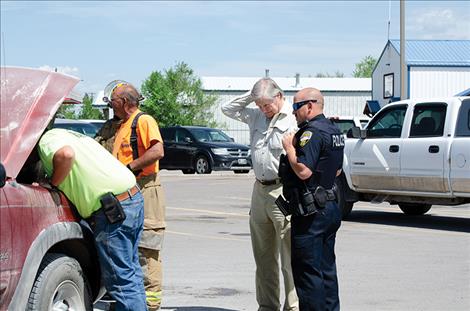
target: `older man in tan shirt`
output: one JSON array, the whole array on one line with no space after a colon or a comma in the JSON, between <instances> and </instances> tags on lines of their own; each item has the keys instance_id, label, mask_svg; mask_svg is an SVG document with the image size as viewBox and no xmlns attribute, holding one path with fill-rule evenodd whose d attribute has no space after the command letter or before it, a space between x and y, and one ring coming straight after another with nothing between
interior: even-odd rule
<instances>
[{"instance_id":1,"label":"older man in tan shirt","mask_svg":"<svg viewBox=\"0 0 470 311\"><path fill-rule=\"evenodd\" d=\"M256 295L259 306L258 311L279 311L281 306L280 295L279 256L281 260L281 270L284 278L285 298L283 310L298 310L298 300L295 290L291 267L291 248L290 219L284 217L275 204L275 200L283 192L278 175L279 159L283 152L282 139L284 134L298 129L290 105L284 104L284 94L278 85L270 78L264 78L256 82L251 91L226 103L222 107L222 112L229 117L248 124L250 133L252 161L256 180L253 187L250 215L250 229L254 256L256 264ZM247 107L254 101L257 107Z\"/></svg>"}]
</instances>

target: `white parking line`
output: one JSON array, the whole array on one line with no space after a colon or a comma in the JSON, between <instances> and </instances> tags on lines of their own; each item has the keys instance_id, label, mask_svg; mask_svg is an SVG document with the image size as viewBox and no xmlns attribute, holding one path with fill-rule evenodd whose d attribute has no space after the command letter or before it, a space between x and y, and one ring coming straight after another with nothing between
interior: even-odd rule
<instances>
[{"instance_id":1,"label":"white parking line","mask_svg":"<svg viewBox=\"0 0 470 311\"><path fill-rule=\"evenodd\" d=\"M239 217L244 217L246 218L250 216L247 214L238 213L222 212L215 211L211 210L199 209L183 208L177 207L168 207L167 205L166 209L173 210L177 210L194 212L199 213L206 213L210 214L223 215Z\"/></svg>"},{"instance_id":2,"label":"white parking line","mask_svg":"<svg viewBox=\"0 0 470 311\"><path fill-rule=\"evenodd\" d=\"M173 231L169 230L165 230L165 233L187 236L198 238L208 239L219 240L224 240L237 241L246 242L251 240L249 239L242 239L226 237L217 237L208 235L204 235L189 233Z\"/></svg>"}]
</instances>

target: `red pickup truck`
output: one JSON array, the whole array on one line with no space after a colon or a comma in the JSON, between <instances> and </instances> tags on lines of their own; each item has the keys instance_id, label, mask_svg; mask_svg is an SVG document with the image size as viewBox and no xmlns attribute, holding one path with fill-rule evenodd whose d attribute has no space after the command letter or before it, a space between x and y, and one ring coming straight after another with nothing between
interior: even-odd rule
<instances>
[{"instance_id":1,"label":"red pickup truck","mask_svg":"<svg viewBox=\"0 0 470 311\"><path fill-rule=\"evenodd\" d=\"M78 82L76 78L53 72L23 68L1 67L1 93L0 140L1 144L0 173L0 310L92 310L92 302L103 294L100 271L92 233L86 223L77 216L73 207L62 193L39 184L40 176L37 172L39 160L32 152L41 136L65 97Z\"/></svg>"}]
</instances>

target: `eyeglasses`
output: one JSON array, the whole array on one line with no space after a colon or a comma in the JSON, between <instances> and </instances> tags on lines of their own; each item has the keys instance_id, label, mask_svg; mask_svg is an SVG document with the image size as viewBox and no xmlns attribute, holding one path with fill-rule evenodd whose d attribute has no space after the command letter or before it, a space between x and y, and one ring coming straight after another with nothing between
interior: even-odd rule
<instances>
[{"instance_id":1,"label":"eyeglasses","mask_svg":"<svg viewBox=\"0 0 470 311\"><path fill-rule=\"evenodd\" d=\"M309 103L310 102L316 103L318 101L314 99L310 99L308 100L301 101L299 102L293 103L292 107L294 112L301 108L303 106Z\"/></svg>"},{"instance_id":2,"label":"eyeglasses","mask_svg":"<svg viewBox=\"0 0 470 311\"><path fill-rule=\"evenodd\" d=\"M113 108L112 105L112 103L118 99L120 98L118 97L111 99L107 97L103 97L103 102L107 103L107 105L109 108Z\"/></svg>"}]
</instances>

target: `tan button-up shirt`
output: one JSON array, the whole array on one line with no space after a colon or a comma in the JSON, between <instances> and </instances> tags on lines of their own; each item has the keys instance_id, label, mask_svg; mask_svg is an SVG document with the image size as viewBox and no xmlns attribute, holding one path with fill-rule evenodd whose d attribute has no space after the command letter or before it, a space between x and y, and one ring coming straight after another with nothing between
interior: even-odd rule
<instances>
[{"instance_id":1,"label":"tan button-up shirt","mask_svg":"<svg viewBox=\"0 0 470 311\"><path fill-rule=\"evenodd\" d=\"M248 124L250 132L251 154L254 172L257 179L264 181L278 178L279 157L284 152L282 144L282 138L285 133L297 130L296 120L293 114L290 105L285 102L279 113L274 115L272 119L268 119L258 107L247 107L253 100L249 92L222 105L222 112L229 117Z\"/></svg>"}]
</instances>

